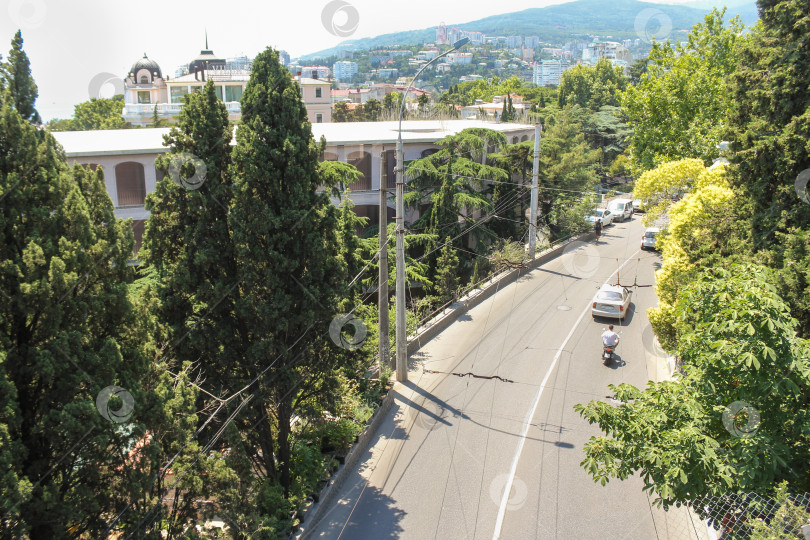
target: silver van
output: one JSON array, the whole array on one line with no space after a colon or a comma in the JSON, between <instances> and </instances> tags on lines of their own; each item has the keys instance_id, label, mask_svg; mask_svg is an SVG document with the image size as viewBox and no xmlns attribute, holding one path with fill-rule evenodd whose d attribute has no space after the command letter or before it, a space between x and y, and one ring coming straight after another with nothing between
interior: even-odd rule
<instances>
[{"instance_id":1,"label":"silver van","mask_svg":"<svg viewBox=\"0 0 810 540\"><path fill-rule=\"evenodd\" d=\"M633 202L631 199L615 199L608 204L608 208L611 212L613 214L614 220L620 221L624 221L631 218L634 213Z\"/></svg>"}]
</instances>

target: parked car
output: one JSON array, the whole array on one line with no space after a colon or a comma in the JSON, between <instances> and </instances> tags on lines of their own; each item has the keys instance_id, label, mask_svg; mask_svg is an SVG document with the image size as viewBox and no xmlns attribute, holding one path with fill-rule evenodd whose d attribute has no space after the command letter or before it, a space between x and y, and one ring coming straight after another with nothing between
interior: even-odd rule
<instances>
[{"instance_id":1,"label":"parked car","mask_svg":"<svg viewBox=\"0 0 810 540\"><path fill-rule=\"evenodd\" d=\"M624 221L632 218L633 212L633 202L629 199L615 199L609 203L607 207L612 213L615 221Z\"/></svg>"},{"instance_id":2,"label":"parked car","mask_svg":"<svg viewBox=\"0 0 810 540\"><path fill-rule=\"evenodd\" d=\"M605 227L613 223L613 214L609 210L605 209L597 209L594 214L585 219L592 225L593 225L597 219L602 222L602 226Z\"/></svg>"},{"instance_id":3,"label":"parked car","mask_svg":"<svg viewBox=\"0 0 810 540\"><path fill-rule=\"evenodd\" d=\"M633 208L635 213L643 213L646 211L646 207L641 199L634 199L633 202Z\"/></svg>"},{"instance_id":4,"label":"parked car","mask_svg":"<svg viewBox=\"0 0 810 540\"><path fill-rule=\"evenodd\" d=\"M631 300L632 292L630 289L616 285L603 284L594 297L592 303L592 316L623 319L628 312Z\"/></svg>"},{"instance_id":5,"label":"parked car","mask_svg":"<svg viewBox=\"0 0 810 540\"><path fill-rule=\"evenodd\" d=\"M651 249L654 250L656 249L656 244L657 236L660 232L660 229L656 227L650 227L645 230L644 234L641 239L641 250Z\"/></svg>"}]
</instances>

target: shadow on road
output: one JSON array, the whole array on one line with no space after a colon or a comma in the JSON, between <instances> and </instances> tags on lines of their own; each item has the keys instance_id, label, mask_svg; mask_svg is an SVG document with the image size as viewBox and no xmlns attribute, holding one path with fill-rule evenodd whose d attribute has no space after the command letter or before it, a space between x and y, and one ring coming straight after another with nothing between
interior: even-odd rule
<instances>
[{"instance_id":1,"label":"shadow on road","mask_svg":"<svg viewBox=\"0 0 810 540\"><path fill-rule=\"evenodd\" d=\"M376 539L399 539L404 531L400 524L407 513L396 507L394 499L382 493L380 489L370 484L365 484L355 506L352 510L345 522L341 523L342 519L335 515L331 519L325 518L319 524L319 529L324 532L318 538Z\"/></svg>"}]
</instances>

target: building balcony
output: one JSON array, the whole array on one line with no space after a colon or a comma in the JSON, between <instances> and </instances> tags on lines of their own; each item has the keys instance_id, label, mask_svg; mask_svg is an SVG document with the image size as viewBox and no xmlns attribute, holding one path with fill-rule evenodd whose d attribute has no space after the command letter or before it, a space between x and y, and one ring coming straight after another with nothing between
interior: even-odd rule
<instances>
[{"instance_id":1,"label":"building balcony","mask_svg":"<svg viewBox=\"0 0 810 540\"><path fill-rule=\"evenodd\" d=\"M123 112L124 117L148 116L154 114L155 105L159 115L168 116L178 115L184 105L180 103L138 104L126 103ZM230 113L241 113L241 104L238 102L225 102L226 109Z\"/></svg>"}]
</instances>

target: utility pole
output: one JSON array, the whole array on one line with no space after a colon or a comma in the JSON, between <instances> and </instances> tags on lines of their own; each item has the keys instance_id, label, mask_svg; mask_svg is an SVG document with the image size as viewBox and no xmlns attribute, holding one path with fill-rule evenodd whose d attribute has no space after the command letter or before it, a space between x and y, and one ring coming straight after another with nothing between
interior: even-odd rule
<instances>
[{"instance_id":1,"label":"utility pole","mask_svg":"<svg viewBox=\"0 0 810 540\"><path fill-rule=\"evenodd\" d=\"M539 164L540 148L540 143L542 127L539 123L535 127L535 138L533 162L532 188L531 193L530 221L529 234L530 232L529 247L529 258L534 261L536 250L537 220L538 194Z\"/></svg>"},{"instance_id":2,"label":"utility pole","mask_svg":"<svg viewBox=\"0 0 810 540\"><path fill-rule=\"evenodd\" d=\"M396 321L396 364L397 380L402 383L407 382L408 375L407 332L406 328L405 289L404 222L404 150L402 136L402 120L408 92L424 70L443 57L467 44L471 40L465 37L454 43L452 48L437 56L421 67L411 81L403 94L399 112L397 145L396 150L396 303L395 307Z\"/></svg>"},{"instance_id":3,"label":"utility pole","mask_svg":"<svg viewBox=\"0 0 810 540\"><path fill-rule=\"evenodd\" d=\"M395 306L396 314L396 364L397 380L402 383L407 382L408 375L407 354L407 340L405 298L404 216L404 152L401 131L401 126L397 144L396 161L396 288L396 302Z\"/></svg>"},{"instance_id":4,"label":"utility pole","mask_svg":"<svg viewBox=\"0 0 810 540\"><path fill-rule=\"evenodd\" d=\"M387 243L387 171L385 158L386 154L384 146L380 156L379 192L379 246L380 250L379 261L378 297L379 319L379 364L381 369L390 363L389 336L388 281L389 277ZM391 364L391 368L396 367Z\"/></svg>"}]
</instances>

